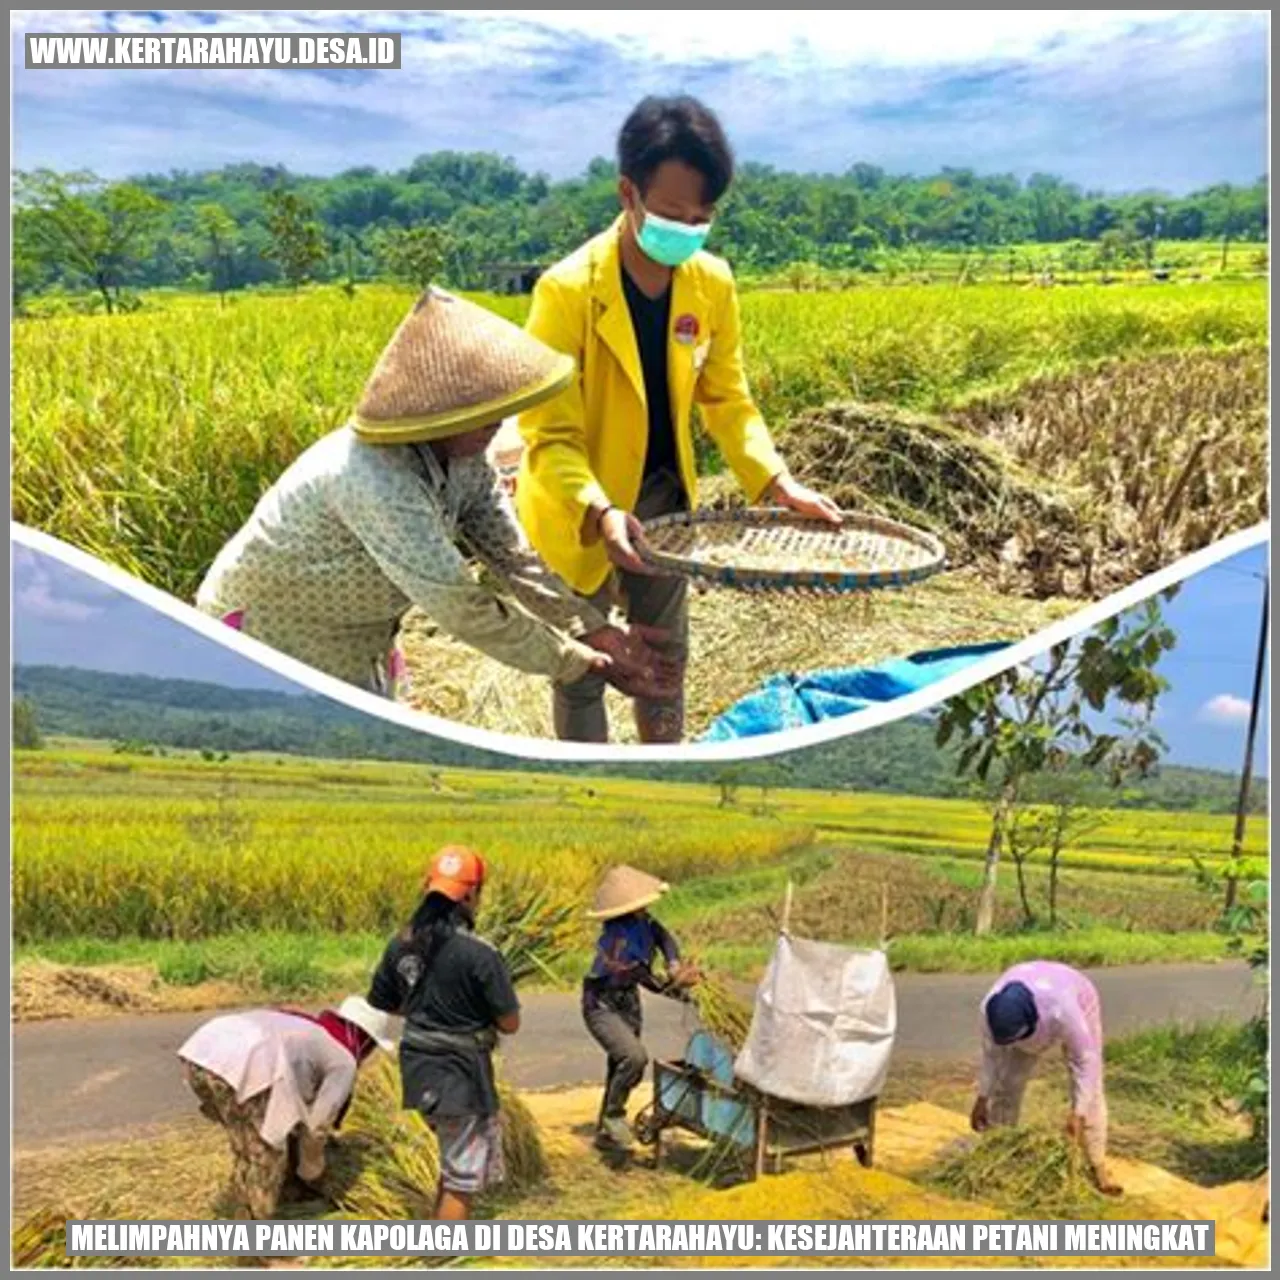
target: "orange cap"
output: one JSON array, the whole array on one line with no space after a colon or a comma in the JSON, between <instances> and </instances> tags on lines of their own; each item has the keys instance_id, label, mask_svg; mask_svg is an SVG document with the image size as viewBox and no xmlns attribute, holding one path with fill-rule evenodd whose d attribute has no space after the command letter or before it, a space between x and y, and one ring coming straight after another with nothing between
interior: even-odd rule
<instances>
[{"instance_id":1,"label":"orange cap","mask_svg":"<svg viewBox=\"0 0 1280 1280\"><path fill-rule=\"evenodd\" d=\"M445 846L438 851L431 863L425 881L426 892L439 892L456 902L464 899L470 890L484 885L485 867L482 857L471 849L461 846Z\"/></svg>"}]
</instances>

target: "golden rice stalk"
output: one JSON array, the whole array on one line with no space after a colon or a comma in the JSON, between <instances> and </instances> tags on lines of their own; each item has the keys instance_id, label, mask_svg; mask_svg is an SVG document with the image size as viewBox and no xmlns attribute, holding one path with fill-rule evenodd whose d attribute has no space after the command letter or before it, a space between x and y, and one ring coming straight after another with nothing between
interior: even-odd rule
<instances>
[{"instance_id":1,"label":"golden rice stalk","mask_svg":"<svg viewBox=\"0 0 1280 1280\"><path fill-rule=\"evenodd\" d=\"M736 1053L743 1047L750 1029L753 1013L752 1008L736 995L722 978L708 973L690 990L689 997L700 1021L706 1030L725 1043Z\"/></svg>"},{"instance_id":2,"label":"golden rice stalk","mask_svg":"<svg viewBox=\"0 0 1280 1280\"><path fill-rule=\"evenodd\" d=\"M1060 1134L1019 1127L991 1129L964 1150L946 1159L926 1180L956 1197L992 1204L1028 1219L1088 1219L1105 1217L1110 1204L1091 1181L1080 1146Z\"/></svg>"},{"instance_id":3,"label":"golden rice stalk","mask_svg":"<svg viewBox=\"0 0 1280 1280\"><path fill-rule=\"evenodd\" d=\"M114 1269L156 1268L160 1263L155 1258L103 1258L69 1257L66 1252L66 1222L71 1217L107 1219L114 1215L109 1211L97 1209L87 1213L73 1214L49 1208L42 1208L30 1214L13 1228L11 1238L11 1264L14 1269L76 1269L108 1267Z\"/></svg>"}]
</instances>

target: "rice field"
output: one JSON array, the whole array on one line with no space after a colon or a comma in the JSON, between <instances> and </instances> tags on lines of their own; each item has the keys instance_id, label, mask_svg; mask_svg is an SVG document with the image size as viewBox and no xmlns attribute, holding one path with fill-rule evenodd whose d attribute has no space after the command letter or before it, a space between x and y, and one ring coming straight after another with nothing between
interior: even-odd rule
<instances>
[{"instance_id":1,"label":"rice field","mask_svg":"<svg viewBox=\"0 0 1280 1280\"><path fill-rule=\"evenodd\" d=\"M17 322L13 330L13 515L189 599L221 544L241 524L262 492L309 443L341 423L411 296L403 290L368 285L349 300L334 288L293 295L240 295L220 307L211 299L167 295L137 313L113 317L75 316ZM742 303L747 370L763 412L785 445L790 419L802 411L847 398L937 410L970 396L1101 358L1266 342L1266 281L1244 280L1175 285L1131 284L1024 290L994 284L957 287L914 285L833 293L745 292ZM524 318L527 299L480 299L515 321Z\"/></svg>"},{"instance_id":2,"label":"rice field","mask_svg":"<svg viewBox=\"0 0 1280 1280\"><path fill-rule=\"evenodd\" d=\"M766 864L812 841L808 824L715 812L712 803L684 802L677 796L651 808L644 797L563 781L534 788L506 775L449 775L447 782L429 769L390 766L383 784L368 781L382 766L325 767L285 766L209 767L202 779L195 763L147 760L129 771L117 771L118 757L85 752L72 758L73 774L49 772L47 760L18 760L16 781L13 878L13 936L20 943L71 937L196 939L248 930L343 932L394 929L408 918L430 855L445 842L480 848L495 870L486 910L505 921L533 902L573 933L595 877L611 861L626 861L671 881Z\"/></svg>"},{"instance_id":3,"label":"rice field","mask_svg":"<svg viewBox=\"0 0 1280 1280\"><path fill-rule=\"evenodd\" d=\"M264 756L219 765L190 756L126 759L102 747L15 753L12 894L14 943L28 947L79 939L198 941L258 931L360 937L388 932L408 918L430 854L447 841L478 847L494 866L484 926L512 955L525 956L535 935L552 939L555 947L526 961L537 968L589 943L590 929L583 912L593 881L609 863L623 860L671 881L678 919L711 940L737 940L742 909L777 897L782 867L803 858L822 871L836 854L865 861L838 865L797 900L822 899L822 930L838 938L879 913L865 894L891 876L896 932L945 934L959 928L988 832L984 809L976 803L895 796L784 791L724 808L716 786L430 769L419 765L289 760ZM1206 926L1187 914L1196 858L1211 864L1230 848L1229 816L1116 810L1063 858L1067 874L1084 877L1064 889L1064 906L1085 917L1105 897L1125 918L1097 915L1099 923L1159 930ZM1253 821L1245 848L1261 868L1266 850L1264 823ZM1004 895L1014 913L1012 869L1006 866Z\"/></svg>"}]
</instances>

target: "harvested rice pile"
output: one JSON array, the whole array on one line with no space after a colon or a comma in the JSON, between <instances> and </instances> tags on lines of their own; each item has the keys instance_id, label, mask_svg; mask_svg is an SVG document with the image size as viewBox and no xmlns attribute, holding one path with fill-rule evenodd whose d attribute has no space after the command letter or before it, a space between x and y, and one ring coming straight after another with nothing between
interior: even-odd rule
<instances>
[{"instance_id":1,"label":"harvested rice pile","mask_svg":"<svg viewBox=\"0 0 1280 1280\"><path fill-rule=\"evenodd\" d=\"M1073 567L1081 579L1084 573L1075 512L1069 499L1024 473L1005 450L939 418L891 406L835 403L798 416L785 436L789 460L795 473L846 508L880 514L929 530L942 538L952 565L995 559L1017 538L1026 546L1018 567L1029 579L1027 587L1038 596L1060 593L1056 575L1044 576L1051 564Z\"/></svg>"},{"instance_id":2,"label":"harvested rice pile","mask_svg":"<svg viewBox=\"0 0 1280 1280\"><path fill-rule=\"evenodd\" d=\"M736 1053L745 1045L752 1021L752 1009L734 993L723 980L713 975L707 975L689 991L689 998L703 1027L714 1036L723 1041Z\"/></svg>"},{"instance_id":3,"label":"harvested rice pile","mask_svg":"<svg viewBox=\"0 0 1280 1280\"><path fill-rule=\"evenodd\" d=\"M881 513L928 529L943 537L951 562L995 565L1002 588L1036 596L1100 596L1235 531L1267 519L1267 354L1261 347L1202 350L1109 362L1085 370L1040 378L939 416L914 413L890 406L836 403L797 416L785 436L788 455L797 474L847 507Z\"/></svg>"},{"instance_id":4,"label":"harvested rice pile","mask_svg":"<svg viewBox=\"0 0 1280 1280\"><path fill-rule=\"evenodd\" d=\"M989 1131L959 1153L945 1160L925 1177L927 1182L957 1197L987 1202L1029 1219L1096 1219L1115 1215L1115 1203L1096 1190L1080 1147L1062 1135L1024 1128L1000 1128Z\"/></svg>"},{"instance_id":5,"label":"harvested rice pile","mask_svg":"<svg viewBox=\"0 0 1280 1280\"><path fill-rule=\"evenodd\" d=\"M84 1016L120 1011L143 1011L156 1007L158 979L153 971L145 967L107 966L90 969L65 966L42 961L24 963L15 971L11 997L12 1017L18 1021Z\"/></svg>"},{"instance_id":6,"label":"harvested rice pile","mask_svg":"<svg viewBox=\"0 0 1280 1280\"><path fill-rule=\"evenodd\" d=\"M1267 518L1267 352L1261 347L1223 351L1201 350L1108 363L1086 370L1034 380L1005 395L976 400L949 418L957 427L993 443L1034 474L1081 495L1072 503L1096 553L1096 591L1109 590Z\"/></svg>"}]
</instances>

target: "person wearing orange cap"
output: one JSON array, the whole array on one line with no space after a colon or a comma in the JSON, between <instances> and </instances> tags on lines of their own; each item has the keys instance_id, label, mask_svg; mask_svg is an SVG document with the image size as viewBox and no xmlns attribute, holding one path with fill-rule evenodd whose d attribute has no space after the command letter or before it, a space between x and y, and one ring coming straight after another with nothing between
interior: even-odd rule
<instances>
[{"instance_id":1,"label":"person wearing orange cap","mask_svg":"<svg viewBox=\"0 0 1280 1280\"><path fill-rule=\"evenodd\" d=\"M474 932L475 917L485 880L484 860L474 850L448 845L435 855L425 881L425 894L408 925L389 944L374 975L368 999L372 1007L405 1017L399 1055L405 1108L418 1110L436 1135L440 1146L440 1174L435 1217L453 1220L468 1219L474 1195L504 1179L499 1104L491 1056L499 1035L513 1035L520 1027L520 1008L508 966L497 949Z\"/></svg>"},{"instance_id":2,"label":"person wearing orange cap","mask_svg":"<svg viewBox=\"0 0 1280 1280\"><path fill-rule=\"evenodd\" d=\"M486 450L505 417L556 392L573 377L573 362L477 304L431 287L420 297L385 349L349 422L312 444L262 496L248 520L220 551L196 594L197 608L319 671L394 699L404 663L396 644L403 617L415 606L452 637L516 669L566 683L592 673L625 691L653 691L674 679L669 665L648 644L661 636L645 626L615 627L606 612L580 599L531 549ZM487 570L487 582L476 579L476 565Z\"/></svg>"}]
</instances>

